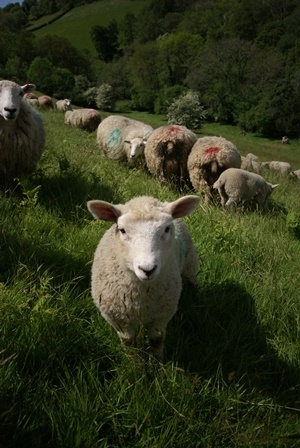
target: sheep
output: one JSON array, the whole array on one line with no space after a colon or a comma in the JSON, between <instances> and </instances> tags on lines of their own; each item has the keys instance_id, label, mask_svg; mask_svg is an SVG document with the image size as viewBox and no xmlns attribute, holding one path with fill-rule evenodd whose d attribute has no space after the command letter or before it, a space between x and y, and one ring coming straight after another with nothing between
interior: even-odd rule
<instances>
[{"instance_id":1,"label":"sheep","mask_svg":"<svg viewBox=\"0 0 300 448\"><path fill-rule=\"evenodd\" d=\"M267 182L263 177L256 173L252 173L242 169L236 168L229 168L221 173L221 174L217 181L213 184L213 188L218 190L223 208L236 204L236 205L240 203L245 204L256 203L259 209L262 207L266 200L277 186Z\"/></svg>"},{"instance_id":2,"label":"sheep","mask_svg":"<svg viewBox=\"0 0 300 448\"><path fill-rule=\"evenodd\" d=\"M252 153L248 153L246 156L246 158L247 158L252 161L259 162L260 162L259 157Z\"/></svg>"},{"instance_id":3,"label":"sheep","mask_svg":"<svg viewBox=\"0 0 300 448\"><path fill-rule=\"evenodd\" d=\"M206 201L212 199L212 187L214 183L218 178L222 172L229 168L240 168L241 164L241 156L235 145L231 142L223 137L211 136L205 136L198 139L194 145L189 155L187 164L191 182L195 190L204 194Z\"/></svg>"},{"instance_id":4,"label":"sheep","mask_svg":"<svg viewBox=\"0 0 300 448\"><path fill-rule=\"evenodd\" d=\"M170 181L181 191L185 185L189 185L189 178L187 166L187 161L192 147L197 139L196 135L189 129L182 125L176 125L171 124L159 127L152 132L147 141L145 148L145 154L146 164L149 172L155 176L159 181L163 185Z\"/></svg>"},{"instance_id":5,"label":"sheep","mask_svg":"<svg viewBox=\"0 0 300 448\"><path fill-rule=\"evenodd\" d=\"M281 143L284 144L289 144L290 143L289 138L288 136L283 136L281 140Z\"/></svg>"},{"instance_id":6,"label":"sheep","mask_svg":"<svg viewBox=\"0 0 300 448\"><path fill-rule=\"evenodd\" d=\"M49 109L53 108L53 102L51 97L46 95L41 95L43 96L39 96L38 99L40 108L45 109Z\"/></svg>"},{"instance_id":7,"label":"sheep","mask_svg":"<svg viewBox=\"0 0 300 448\"><path fill-rule=\"evenodd\" d=\"M87 131L91 132L95 131L101 122L101 118L100 114L97 110L90 108L79 109L69 110L65 112L65 124L75 128L80 128Z\"/></svg>"},{"instance_id":8,"label":"sheep","mask_svg":"<svg viewBox=\"0 0 300 448\"><path fill-rule=\"evenodd\" d=\"M36 94L35 94L31 92L27 92L29 93L25 93L23 97L26 101L30 99L36 99L37 101L38 97Z\"/></svg>"},{"instance_id":9,"label":"sheep","mask_svg":"<svg viewBox=\"0 0 300 448\"><path fill-rule=\"evenodd\" d=\"M163 357L164 345L167 324L176 312L182 288L182 277L197 286L198 256L196 248L185 224L179 219L195 210L199 202L199 197L190 195L182 197L172 202L162 202L150 196L138 196L124 204L116 205L100 200L87 201L87 208L95 218L115 223L105 233L101 239L95 252L92 266L91 285L92 297L102 316L117 332L124 345L136 345L136 329L140 324L147 329L151 353L161 361Z\"/></svg>"},{"instance_id":10,"label":"sheep","mask_svg":"<svg viewBox=\"0 0 300 448\"><path fill-rule=\"evenodd\" d=\"M28 84L21 86L14 82L7 80L1 80L0 85L0 177L4 182L4 186L9 188L15 179L33 173L44 149L45 141L45 132L41 114L27 103L23 98L24 93L29 93L37 87L33 84Z\"/></svg>"},{"instance_id":11,"label":"sheep","mask_svg":"<svg viewBox=\"0 0 300 448\"><path fill-rule=\"evenodd\" d=\"M56 109L60 112L66 112L68 110L72 110L71 100L66 98L67 99L62 99L57 101L55 105Z\"/></svg>"},{"instance_id":12,"label":"sheep","mask_svg":"<svg viewBox=\"0 0 300 448\"><path fill-rule=\"evenodd\" d=\"M262 161L261 166L275 171L278 171L283 174L288 174L292 169L291 165L287 162L275 161L272 161L268 162L263 162Z\"/></svg>"},{"instance_id":13,"label":"sheep","mask_svg":"<svg viewBox=\"0 0 300 448\"><path fill-rule=\"evenodd\" d=\"M254 160L252 160L247 157L241 156L241 164L240 168L249 171L259 173L261 168L261 167L260 163Z\"/></svg>"},{"instance_id":14,"label":"sheep","mask_svg":"<svg viewBox=\"0 0 300 448\"><path fill-rule=\"evenodd\" d=\"M295 177L299 179L300 179L300 169L296 170L294 170L289 173L291 175L289 176Z\"/></svg>"},{"instance_id":15,"label":"sheep","mask_svg":"<svg viewBox=\"0 0 300 448\"><path fill-rule=\"evenodd\" d=\"M135 165L141 160L144 160L144 151L146 140L153 130L151 126L137 120L130 119L120 115L110 115L103 120L98 127L97 132L97 142L99 147L108 158L121 162L127 160L130 164Z\"/></svg>"},{"instance_id":16,"label":"sheep","mask_svg":"<svg viewBox=\"0 0 300 448\"><path fill-rule=\"evenodd\" d=\"M27 98L26 100L28 103L29 104L33 107L35 108L39 108L40 104L38 100L39 99L31 98Z\"/></svg>"}]
</instances>

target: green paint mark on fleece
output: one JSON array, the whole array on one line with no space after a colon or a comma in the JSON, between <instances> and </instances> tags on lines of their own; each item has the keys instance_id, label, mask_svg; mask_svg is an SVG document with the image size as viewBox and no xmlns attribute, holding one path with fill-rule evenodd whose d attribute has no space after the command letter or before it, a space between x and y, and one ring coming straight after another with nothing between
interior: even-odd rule
<instances>
[{"instance_id":1,"label":"green paint mark on fleece","mask_svg":"<svg viewBox=\"0 0 300 448\"><path fill-rule=\"evenodd\" d=\"M180 269L181 271L183 268L185 259L186 247L184 236L180 226L179 225L178 226L176 221L174 221L175 232L175 236L177 253Z\"/></svg>"},{"instance_id":2,"label":"green paint mark on fleece","mask_svg":"<svg viewBox=\"0 0 300 448\"><path fill-rule=\"evenodd\" d=\"M108 142L109 146L113 151L117 151L118 149L118 143L120 139L121 133L121 129L117 128L114 128L110 133L108 137Z\"/></svg>"}]
</instances>

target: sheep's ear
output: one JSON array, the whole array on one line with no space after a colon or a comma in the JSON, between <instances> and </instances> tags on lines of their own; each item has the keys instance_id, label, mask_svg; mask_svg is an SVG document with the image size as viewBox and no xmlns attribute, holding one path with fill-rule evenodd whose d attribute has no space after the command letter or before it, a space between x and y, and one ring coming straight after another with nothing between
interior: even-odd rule
<instances>
[{"instance_id":1,"label":"sheep's ear","mask_svg":"<svg viewBox=\"0 0 300 448\"><path fill-rule=\"evenodd\" d=\"M26 84L22 86L21 87L24 93L29 93L35 90L36 90L36 85L34 84Z\"/></svg>"},{"instance_id":2,"label":"sheep's ear","mask_svg":"<svg viewBox=\"0 0 300 448\"><path fill-rule=\"evenodd\" d=\"M278 184L272 184L272 189L274 189L278 186L280 185Z\"/></svg>"},{"instance_id":3,"label":"sheep's ear","mask_svg":"<svg viewBox=\"0 0 300 448\"><path fill-rule=\"evenodd\" d=\"M116 223L118 219L121 214L121 210L116 206L112 204L105 201L97 200L92 200L87 202L87 208L96 219L112 222Z\"/></svg>"},{"instance_id":4,"label":"sheep's ear","mask_svg":"<svg viewBox=\"0 0 300 448\"><path fill-rule=\"evenodd\" d=\"M199 196L192 195L188 195L168 204L166 208L166 211L171 214L174 219L186 216L187 215L194 211L198 205L200 200Z\"/></svg>"}]
</instances>

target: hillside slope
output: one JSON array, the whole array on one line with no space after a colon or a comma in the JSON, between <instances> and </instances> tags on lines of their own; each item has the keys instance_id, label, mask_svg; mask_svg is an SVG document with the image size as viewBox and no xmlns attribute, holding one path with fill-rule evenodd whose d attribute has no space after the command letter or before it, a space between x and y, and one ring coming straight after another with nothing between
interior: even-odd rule
<instances>
[{"instance_id":1,"label":"hillside slope","mask_svg":"<svg viewBox=\"0 0 300 448\"><path fill-rule=\"evenodd\" d=\"M84 5L74 8L54 22L33 32L37 37L53 34L63 37L68 38L75 47L81 50L87 50L93 54L97 54L91 39L90 34L91 27L96 25L107 26L111 20L115 19L118 23L127 13L131 13L135 14L139 12L142 7L146 3L145 0L104 0Z\"/></svg>"}]
</instances>

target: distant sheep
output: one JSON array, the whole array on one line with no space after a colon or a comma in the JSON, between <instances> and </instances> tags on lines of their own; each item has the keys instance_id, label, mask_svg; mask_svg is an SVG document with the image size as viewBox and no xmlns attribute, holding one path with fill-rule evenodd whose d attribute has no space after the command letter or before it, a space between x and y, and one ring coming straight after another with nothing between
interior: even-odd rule
<instances>
[{"instance_id":1,"label":"distant sheep","mask_svg":"<svg viewBox=\"0 0 300 448\"><path fill-rule=\"evenodd\" d=\"M51 97L46 95L41 95L43 96L39 96L38 99L40 108L45 109L52 109L53 107L53 101Z\"/></svg>"},{"instance_id":2,"label":"distant sheep","mask_svg":"<svg viewBox=\"0 0 300 448\"><path fill-rule=\"evenodd\" d=\"M205 199L210 199L213 185L223 171L229 168L240 168L241 164L241 156L235 145L231 142L223 137L211 136L206 136L198 139L194 145L188 158L188 169L191 182L195 190L205 193Z\"/></svg>"},{"instance_id":3,"label":"distant sheep","mask_svg":"<svg viewBox=\"0 0 300 448\"><path fill-rule=\"evenodd\" d=\"M71 100L66 98L67 99L58 100L55 105L57 110L60 112L66 112L68 110L72 110L72 104Z\"/></svg>"},{"instance_id":4,"label":"distant sheep","mask_svg":"<svg viewBox=\"0 0 300 448\"><path fill-rule=\"evenodd\" d=\"M252 160L247 157L241 156L241 167L239 168L249 171L259 173L261 168L261 167L260 163L254 160Z\"/></svg>"},{"instance_id":5,"label":"distant sheep","mask_svg":"<svg viewBox=\"0 0 300 448\"><path fill-rule=\"evenodd\" d=\"M149 137L145 147L145 157L148 170L158 179L161 184L165 184L170 181L180 190L187 184L189 184L189 178L187 166L187 161L192 147L197 139L196 135L190 130L184 126L180 125L174 125L170 124L155 129Z\"/></svg>"},{"instance_id":6,"label":"distant sheep","mask_svg":"<svg viewBox=\"0 0 300 448\"><path fill-rule=\"evenodd\" d=\"M221 200L222 207L228 207L233 205L244 204L248 205L255 202L260 209L267 199L278 185L273 185L269 183L260 175L246 171L242 169L233 168L229 168L222 173L217 181L214 183L213 188L218 190Z\"/></svg>"},{"instance_id":7,"label":"distant sheep","mask_svg":"<svg viewBox=\"0 0 300 448\"><path fill-rule=\"evenodd\" d=\"M260 162L259 157L252 153L248 153L246 156L247 159L252 160L250 161Z\"/></svg>"},{"instance_id":8,"label":"distant sheep","mask_svg":"<svg viewBox=\"0 0 300 448\"><path fill-rule=\"evenodd\" d=\"M121 162L126 160L132 164L138 163L141 159L144 160L144 151L146 140L153 131L152 127L140 121L131 119L118 115L110 115L103 120L98 127L97 132L97 142L99 147L108 158Z\"/></svg>"},{"instance_id":9,"label":"distant sheep","mask_svg":"<svg viewBox=\"0 0 300 448\"><path fill-rule=\"evenodd\" d=\"M113 222L113 226L105 232L95 252L92 270L92 296L103 317L117 332L122 342L127 345L135 344L136 330L139 325L146 326L152 354L159 359L163 359L164 342L167 324L176 312L182 288L182 277L197 285L198 256L195 246L184 223L178 219L191 213L199 204L199 196L186 196L171 202L162 202L149 196L139 196L124 204L116 205L103 201L95 200L87 202L88 209L96 219Z\"/></svg>"},{"instance_id":10,"label":"distant sheep","mask_svg":"<svg viewBox=\"0 0 300 448\"><path fill-rule=\"evenodd\" d=\"M282 144L289 144L289 137L287 136L283 136L281 140Z\"/></svg>"},{"instance_id":11,"label":"distant sheep","mask_svg":"<svg viewBox=\"0 0 300 448\"><path fill-rule=\"evenodd\" d=\"M41 114L29 105L23 98L24 93L28 93L36 89L35 84L28 84L21 86L12 81L2 80L0 83L0 176L1 182L3 181L5 186L10 186L15 178L19 178L30 174L35 170L44 149L45 141L45 132Z\"/></svg>"},{"instance_id":12,"label":"distant sheep","mask_svg":"<svg viewBox=\"0 0 300 448\"><path fill-rule=\"evenodd\" d=\"M298 178L300 181L300 169L296 170L294 170L290 172L290 176L292 176Z\"/></svg>"},{"instance_id":13,"label":"distant sheep","mask_svg":"<svg viewBox=\"0 0 300 448\"><path fill-rule=\"evenodd\" d=\"M278 171L283 174L287 174L292 170L292 166L288 163L287 162L275 161L272 161L268 162L263 162L262 161L261 166L269 169L274 171Z\"/></svg>"},{"instance_id":14,"label":"distant sheep","mask_svg":"<svg viewBox=\"0 0 300 448\"><path fill-rule=\"evenodd\" d=\"M94 109L85 108L79 109L69 110L65 112L65 124L75 128L79 128L91 132L95 131L98 127L101 121L101 117L99 112Z\"/></svg>"},{"instance_id":15,"label":"distant sheep","mask_svg":"<svg viewBox=\"0 0 300 448\"><path fill-rule=\"evenodd\" d=\"M26 101L30 99L36 99L37 101L38 97L36 94L35 94L31 92L27 92L29 93L25 93L23 97Z\"/></svg>"}]
</instances>

